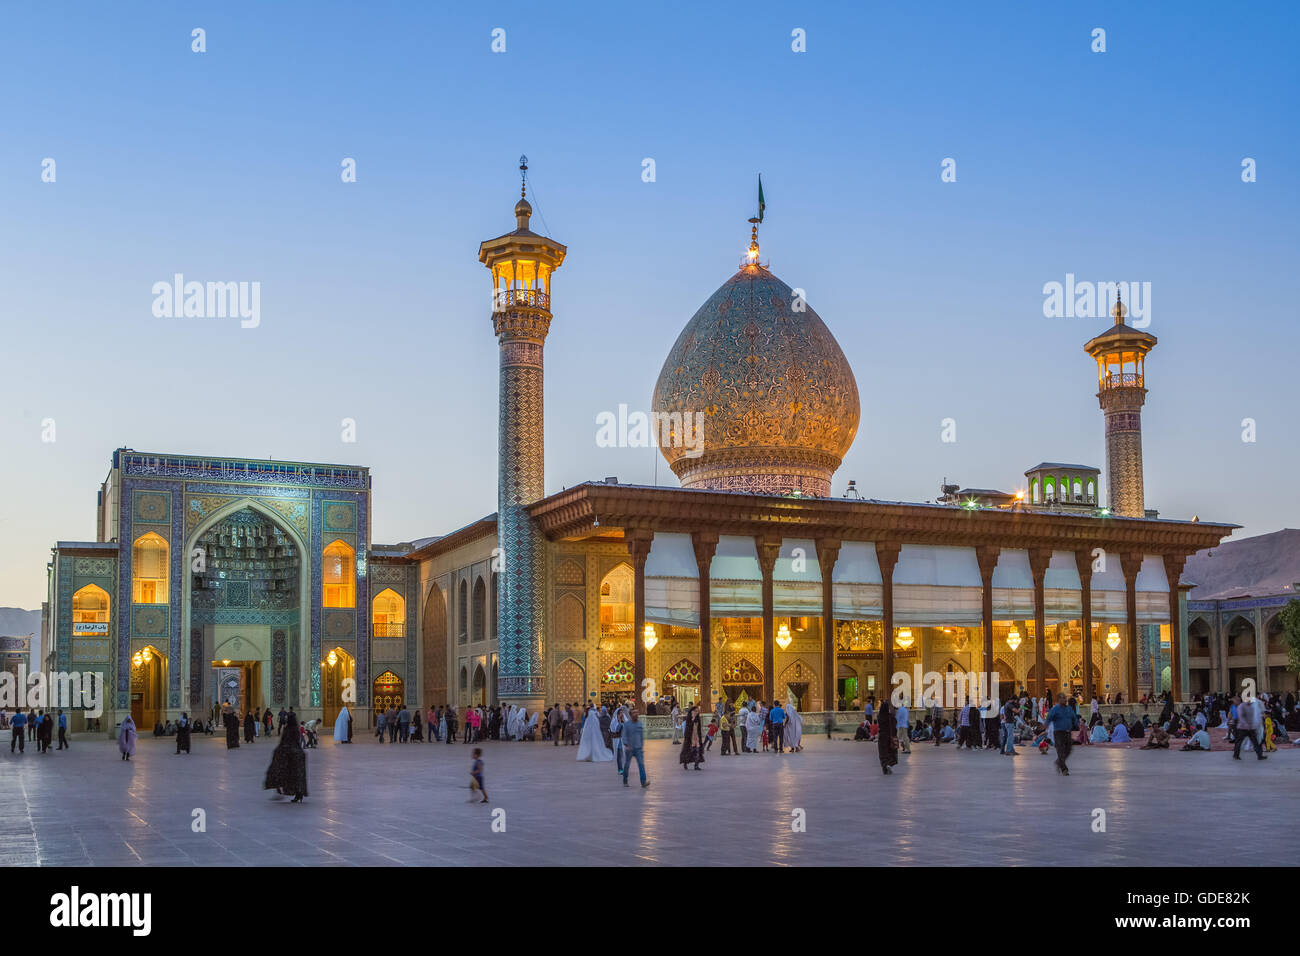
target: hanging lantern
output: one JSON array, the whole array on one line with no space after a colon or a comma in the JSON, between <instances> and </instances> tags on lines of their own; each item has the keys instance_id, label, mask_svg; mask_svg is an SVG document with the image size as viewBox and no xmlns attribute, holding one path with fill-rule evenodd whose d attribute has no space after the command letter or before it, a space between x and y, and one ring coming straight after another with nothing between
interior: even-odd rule
<instances>
[{"instance_id":1,"label":"hanging lantern","mask_svg":"<svg viewBox=\"0 0 1300 956\"><path fill-rule=\"evenodd\" d=\"M910 627L903 627L899 629L896 641L899 647L905 650L909 649L915 641Z\"/></svg>"},{"instance_id":2,"label":"hanging lantern","mask_svg":"<svg viewBox=\"0 0 1300 956\"><path fill-rule=\"evenodd\" d=\"M1118 629L1116 625L1112 624L1109 630L1106 642L1112 651L1116 650L1120 643L1120 637Z\"/></svg>"},{"instance_id":3,"label":"hanging lantern","mask_svg":"<svg viewBox=\"0 0 1300 956\"><path fill-rule=\"evenodd\" d=\"M787 624L782 623L779 628L775 640L777 645L783 650L787 649L790 645L792 641L790 630Z\"/></svg>"},{"instance_id":4,"label":"hanging lantern","mask_svg":"<svg viewBox=\"0 0 1300 956\"><path fill-rule=\"evenodd\" d=\"M132 662L133 666L138 667L142 666L143 660L142 656L140 652L136 652L132 658Z\"/></svg>"},{"instance_id":5,"label":"hanging lantern","mask_svg":"<svg viewBox=\"0 0 1300 956\"><path fill-rule=\"evenodd\" d=\"M146 663L152 661L152 652L150 648L146 647L140 652L143 660Z\"/></svg>"},{"instance_id":6,"label":"hanging lantern","mask_svg":"<svg viewBox=\"0 0 1300 956\"><path fill-rule=\"evenodd\" d=\"M647 651L652 650L657 644L658 640L654 624L649 622L645 624L644 633L644 646Z\"/></svg>"},{"instance_id":7,"label":"hanging lantern","mask_svg":"<svg viewBox=\"0 0 1300 956\"><path fill-rule=\"evenodd\" d=\"M1020 633L1016 627L1012 626L1006 639L1007 644L1012 651L1017 650L1021 643Z\"/></svg>"},{"instance_id":8,"label":"hanging lantern","mask_svg":"<svg viewBox=\"0 0 1300 956\"><path fill-rule=\"evenodd\" d=\"M332 668L337 664L338 658L335 650L331 649L327 657L327 663Z\"/></svg>"}]
</instances>

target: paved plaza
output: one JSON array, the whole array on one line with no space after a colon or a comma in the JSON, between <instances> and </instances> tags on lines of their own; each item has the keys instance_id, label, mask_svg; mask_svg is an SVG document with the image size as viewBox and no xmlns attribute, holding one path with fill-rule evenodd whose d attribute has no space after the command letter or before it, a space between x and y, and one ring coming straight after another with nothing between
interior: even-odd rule
<instances>
[{"instance_id":1,"label":"paved plaza","mask_svg":"<svg viewBox=\"0 0 1300 956\"><path fill-rule=\"evenodd\" d=\"M1292 823L1300 791L1300 753L1286 746L1262 764L1250 755L1235 763L1229 754L1075 748L1068 779L1053 772L1052 759L1026 749L1019 758L918 745L889 778L880 774L875 745L808 737L803 753L719 758L716 745L701 772L681 771L672 742L648 741L649 790L622 788L612 764L576 763L574 748L495 742L484 743L489 806L467 803L469 748L459 744L380 745L368 737L344 747L327 740L308 754L311 795L302 806L273 800L260 786L275 742L264 740L227 752L223 737L195 738L192 756L175 756L173 739L142 737L132 762L121 762L114 741L82 734L67 752L0 754L0 863L7 865L444 865L1031 864L1118 865L1295 864L1300 843ZM1106 810L1106 833L1092 832L1093 808ZM206 833L191 832L194 809L206 811ZM505 810L505 832L492 832L493 808ZM805 811L806 831L792 829L795 809Z\"/></svg>"}]
</instances>

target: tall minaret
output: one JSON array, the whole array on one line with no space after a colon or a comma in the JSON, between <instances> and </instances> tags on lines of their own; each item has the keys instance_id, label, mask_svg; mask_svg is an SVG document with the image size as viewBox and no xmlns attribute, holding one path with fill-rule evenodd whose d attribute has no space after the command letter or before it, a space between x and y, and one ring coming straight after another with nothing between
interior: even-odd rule
<instances>
[{"instance_id":1,"label":"tall minaret","mask_svg":"<svg viewBox=\"0 0 1300 956\"><path fill-rule=\"evenodd\" d=\"M498 543L498 697L530 702L529 709L541 705L545 695L544 639L546 539L532 524L525 507L544 496L544 460L543 347L552 317L550 302L550 276L564 261L566 247L528 229L532 208L526 198L526 157L521 157L521 197L515 206L516 230L480 244L479 259L490 269L493 279L492 319L499 346Z\"/></svg>"},{"instance_id":2,"label":"tall minaret","mask_svg":"<svg viewBox=\"0 0 1300 956\"><path fill-rule=\"evenodd\" d=\"M1141 411L1146 395L1144 374L1145 356L1158 343L1155 336L1124 323L1126 309L1118 295L1111 313L1114 321L1111 327L1085 344L1085 349L1098 363L1099 383L1098 399L1105 418L1106 434L1107 481L1110 512L1115 515L1140 518L1145 516L1141 422Z\"/></svg>"}]
</instances>

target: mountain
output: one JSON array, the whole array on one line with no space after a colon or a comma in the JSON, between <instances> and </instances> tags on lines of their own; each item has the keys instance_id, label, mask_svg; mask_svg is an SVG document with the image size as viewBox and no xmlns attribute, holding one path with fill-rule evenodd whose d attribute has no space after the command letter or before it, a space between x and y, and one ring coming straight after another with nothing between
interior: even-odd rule
<instances>
[{"instance_id":1,"label":"mountain","mask_svg":"<svg viewBox=\"0 0 1300 956\"><path fill-rule=\"evenodd\" d=\"M1252 596L1258 597L1296 593L1295 585L1300 581L1300 530L1285 529L1280 531L1227 542L1189 556L1181 577L1182 582L1198 585L1188 595L1190 600L1216 600Z\"/></svg>"},{"instance_id":2,"label":"mountain","mask_svg":"<svg viewBox=\"0 0 1300 956\"><path fill-rule=\"evenodd\" d=\"M0 635L9 636L23 636L39 632L41 616L40 610L26 610L9 607L0 607Z\"/></svg>"}]
</instances>

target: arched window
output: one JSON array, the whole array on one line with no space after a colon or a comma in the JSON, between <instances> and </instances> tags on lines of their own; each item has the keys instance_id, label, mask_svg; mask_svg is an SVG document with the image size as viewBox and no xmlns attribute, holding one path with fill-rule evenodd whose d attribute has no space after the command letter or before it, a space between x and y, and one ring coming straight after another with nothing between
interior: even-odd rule
<instances>
[{"instance_id":1,"label":"arched window","mask_svg":"<svg viewBox=\"0 0 1300 956\"><path fill-rule=\"evenodd\" d=\"M1038 479L1034 478L1031 482L1031 501L1036 504L1040 502L1040 488Z\"/></svg>"},{"instance_id":2,"label":"arched window","mask_svg":"<svg viewBox=\"0 0 1300 956\"><path fill-rule=\"evenodd\" d=\"M457 619L458 643L465 643L468 639L468 589L467 582L462 579L457 590L457 606L456 613Z\"/></svg>"},{"instance_id":3,"label":"arched window","mask_svg":"<svg viewBox=\"0 0 1300 956\"><path fill-rule=\"evenodd\" d=\"M498 635L498 598L499 576L497 572L491 573L491 580L489 600L490 604L490 624L489 639L496 639Z\"/></svg>"},{"instance_id":4,"label":"arched window","mask_svg":"<svg viewBox=\"0 0 1300 956\"><path fill-rule=\"evenodd\" d=\"M1095 503L1096 495L1095 483L1093 479L1089 479L1087 486L1087 497L1090 503Z\"/></svg>"},{"instance_id":5,"label":"arched window","mask_svg":"<svg viewBox=\"0 0 1300 956\"><path fill-rule=\"evenodd\" d=\"M145 604L168 604L168 544L162 537L150 531L135 540L132 551L133 602Z\"/></svg>"},{"instance_id":6,"label":"arched window","mask_svg":"<svg viewBox=\"0 0 1300 956\"><path fill-rule=\"evenodd\" d=\"M72 631L74 635L107 635L109 627L110 599L108 592L93 584L88 584L74 593L72 602L73 618L73 626Z\"/></svg>"},{"instance_id":7,"label":"arched window","mask_svg":"<svg viewBox=\"0 0 1300 956\"><path fill-rule=\"evenodd\" d=\"M391 588L386 588L374 597L372 604L372 633L374 637L403 637L406 612L406 603L403 597Z\"/></svg>"},{"instance_id":8,"label":"arched window","mask_svg":"<svg viewBox=\"0 0 1300 956\"><path fill-rule=\"evenodd\" d=\"M1076 501L1082 498L1082 483L1080 479L1077 478L1073 480L1073 496Z\"/></svg>"},{"instance_id":9,"label":"arched window","mask_svg":"<svg viewBox=\"0 0 1300 956\"><path fill-rule=\"evenodd\" d=\"M487 596L485 583L482 578L478 577L475 583L473 594L473 641L478 642L484 640L486 633Z\"/></svg>"},{"instance_id":10,"label":"arched window","mask_svg":"<svg viewBox=\"0 0 1300 956\"><path fill-rule=\"evenodd\" d=\"M1052 501L1055 497L1055 479L1050 476L1044 477L1044 497L1045 501Z\"/></svg>"},{"instance_id":11,"label":"arched window","mask_svg":"<svg viewBox=\"0 0 1300 956\"><path fill-rule=\"evenodd\" d=\"M355 551L342 540L336 540L322 548L322 569L323 585L322 606L328 608L355 608L356 575L355 558Z\"/></svg>"}]
</instances>

